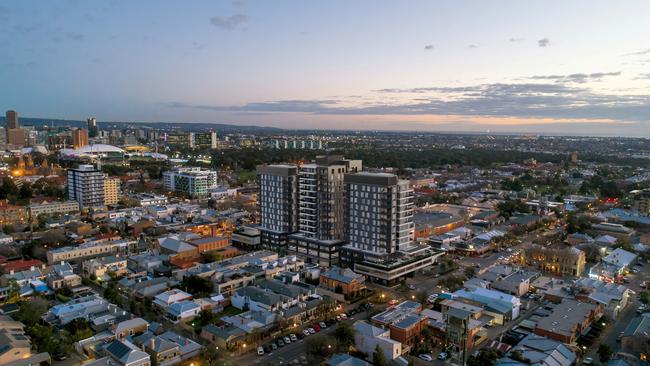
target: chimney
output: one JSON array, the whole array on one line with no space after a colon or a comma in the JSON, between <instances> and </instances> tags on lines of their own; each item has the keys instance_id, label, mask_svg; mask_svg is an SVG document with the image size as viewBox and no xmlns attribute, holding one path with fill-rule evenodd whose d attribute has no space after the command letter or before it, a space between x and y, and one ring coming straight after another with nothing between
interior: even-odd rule
<instances>
[{"instance_id":1,"label":"chimney","mask_svg":"<svg viewBox=\"0 0 650 366\"><path fill-rule=\"evenodd\" d=\"M153 351L155 348L155 337L153 336L151 338L150 347Z\"/></svg>"}]
</instances>

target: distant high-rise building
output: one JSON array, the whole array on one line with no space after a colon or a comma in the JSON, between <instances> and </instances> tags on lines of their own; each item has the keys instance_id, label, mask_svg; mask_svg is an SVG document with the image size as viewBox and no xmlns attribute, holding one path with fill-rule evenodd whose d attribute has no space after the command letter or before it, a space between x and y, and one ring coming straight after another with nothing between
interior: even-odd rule
<instances>
[{"instance_id":1,"label":"distant high-rise building","mask_svg":"<svg viewBox=\"0 0 650 366\"><path fill-rule=\"evenodd\" d=\"M166 134L166 144L172 147L190 148L192 144L192 136L190 133L180 132L175 132Z\"/></svg>"},{"instance_id":2,"label":"distant high-rise building","mask_svg":"<svg viewBox=\"0 0 650 366\"><path fill-rule=\"evenodd\" d=\"M260 215L259 221L261 233L261 242L263 246L281 252L285 251L287 235L294 233L298 230L298 167L291 165L270 165L257 167L258 182L260 189L258 196Z\"/></svg>"},{"instance_id":3,"label":"distant high-rise building","mask_svg":"<svg viewBox=\"0 0 650 366\"><path fill-rule=\"evenodd\" d=\"M95 117L92 117L87 119L87 124L88 136L91 137L97 137L98 133L98 128L97 121Z\"/></svg>"},{"instance_id":4,"label":"distant high-rise building","mask_svg":"<svg viewBox=\"0 0 650 366\"><path fill-rule=\"evenodd\" d=\"M11 129L7 130L7 144L12 148L21 148L25 146L27 138L26 131L20 128L15 129Z\"/></svg>"},{"instance_id":5,"label":"distant high-rise building","mask_svg":"<svg viewBox=\"0 0 650 366\"><path fill-rule=\"evenodd\" d=\"M14 129L18 129L19 127L19 119L18 114L16 111L12 110L8 110L7 112L6 110L6 116L7 130Z\"/></svg>"},{"instance_id":6,"label":"distant high-rise building","mask_svg":"<svg viewBox=\"0 0 650 366\"><path fill-rule=\"evenodd\" d=\"M217 149L217 137L216 132L206 132L204 133L191 133L191 139L190 143L192 148L200 148Z\"/></svg>"},{"instance_id":7,"label":"distant high-rise building","mask_svg":"<svg viewBox=\"0 0 650 366\"><path fill-rule=\"evenodd\" d=\"M197 167L181 167L163 173L163 181L165 189L185 194L193 198L202 197L207 197L211 189L217 188L218 184L218 176L217 171L204 169Z\"/></svg>"},{"instance_id":8,"label":"distant high-rise building","mask_svg":"<svg viewBox=\"0 0 650 366\"><path fill-rule=\"evenodd\" d=\"M79 149L80 148L88 145L89 136L88 135L88 130L82 129L75 129L73 132L73 145L75 149Z\"/></svg>"},{"instance_id":9,"label":"distant high-rise building","mask_svg":"<svg viewBox=\"0 0 650 366\"><path fill-rule=\"evenodd\" d=\"M574 164L576 164L578 161L578 152L575 151L570 154L570 162Z\"/></svg>"},{"instance_id":10,"label":"distant high-rise building","mask_svg":"<svg viewBox=\"0 0 650 366\"><path fill-rule=\"evenodd\" d=\"M633 200L631 205L632 209L633 209L642 215L650 215L650 190L643 190L635 193L633 197Z\"/></svg>"},{"instance_id":11,"label":"distant high-rise building","mask_svg":"<svg viewBox=\"0 0 650 366\"><path fill-rule=\"evenodd\" d=\"M78 201L82 210L98 206L102 206L105 204L104 191L104 187L105 177L104 173L97 169L92 165L80 165L75 169L69 169L67 173L68 199Z\"/></svg>"},{"instance_id":12,"label":"distant high-rise building","mask_svg":"<svg viewBox=\"0 0 650 366\"><path fill-rule=\"evenodd\" d=\"M107 205L114 205L118 203L119 199L120 186L121 180L116 177L108 177L106 174L104 182L104 203Z\"/></svg>"}]
</instances>

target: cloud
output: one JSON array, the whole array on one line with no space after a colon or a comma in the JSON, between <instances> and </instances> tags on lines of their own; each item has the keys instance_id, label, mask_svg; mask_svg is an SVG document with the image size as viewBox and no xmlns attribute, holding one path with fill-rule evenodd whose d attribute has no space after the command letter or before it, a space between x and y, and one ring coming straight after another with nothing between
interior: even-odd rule
<instances>
[{"instance_id":1,"label":"cloud","mask_svg":"<svg viewBox=\"0 0 650 366\"><path fill-rule=\"evenodd\" d=\"M468 48L473 49L478 48L478 45L473 44L469 44L468 47Z\"/></svg>"},{"instance_id":2,"label":"cloud","mask_svg":"<svg viewBox=\"0 0 650 366\"><path fill-rule=\"evenodd\" d=\"M536 75L528 78L534 80L553 80L559 83L583 83L590 82L599 81L606 77L617 76L621 76L621 70L616 72L609 72L583 73L577 73L565 75Z\"/></svg>"},{"instance_id":3,"label":"cloud","mask_svg":"<svg viewBox=\"0 0 650 366\"><path fill-rule=\"evenodd\" d=\"M513 43L520 42L524 40L523 38L516 38L512 37L514 38L509 38L508 42Z\"/></svg>"},{"instance_id":4,"label":"cloud","mask_svg":"<svg viewBox=\"0 0 650 366\"><path fill-rule=\"evenodd\" d=\"M417 93L418 98L409 100L408 95L394 99L401 101L396 103L385 102L388 98L379 98L383 102L367 103L351 106L350 101L334 100L288 100L250 103L238 106L200 105L192 105L179 102L164 103L166 107L179 108L204 109L218 111L249 113L304 113L318 115L375 115L430 115L447 116L451 115L480 117L569 119L582 120L604 119L618 121L647 122L650 114L650 95L614 94L595 93L589 88L571 86L555 83L495 83L461 86L463 87L434 87L401 89L395 88L382 89L377 91L383 93Z\"/></svg>"},{"instance_id":5,"label":"cloud","mask_svg":"<svg viewBox=\"0 0 650 366\"><path fill-rule=\"evenodd\" d=\"M539 47L548 47L550 44L550 40L548 38L544 38L537 41Z\"/></svg>"},{"instance_id":6,"label":"cloud","mask_svg":"<svg viewBox=\"0 0 650 366\"><path fill-rule=\"evenodd\" d=\"M634 52L623 54L623 56L640 56L648 54L650 54L650 48L646 48L648 49L645 49Z\"/></svg>"},{"instance_id":7,"label":"cloud","mask_svg":"<svg viewBox=\"0 0 650 366\"><path fill-rule=\"evenodd\" d=\"M210 23L220 29L225 30L233 30L237 29L241 27L248 22L249 18L247 15L241 14L235 14L229 17L219 16L215 16L210 19Z\"/></svg>"},{"instance_id":8,"label":"cloud","mask_svg":"<svg viewBox=\"0 0 650 366\"><path fill-rule=\"evenodd\" d=\"M424 49L427 50L434 50L434 45L432 44L428 44L424 46Z\"/></svg>"},{"instance_id":9,"label":"cloud","mask_svg":"<svg viewBox=\"0 0 650 366\"><path fill-rule=\"evenodd\" d=\"M640 74L634 79L641 80L650 80L650 73L642 73L644 74Z\"/></svg>"}]
</instances>

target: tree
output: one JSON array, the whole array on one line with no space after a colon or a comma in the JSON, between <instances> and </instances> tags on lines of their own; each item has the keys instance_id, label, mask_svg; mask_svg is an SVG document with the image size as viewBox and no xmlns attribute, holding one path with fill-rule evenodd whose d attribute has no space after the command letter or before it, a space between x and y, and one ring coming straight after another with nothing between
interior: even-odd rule
<instances>
[{"instance_id":1,"label":"tree","mask_svg":"<svg viewBox=\"0 0 650 366\"><path fill-rule=\"evenodd\" d=\"M467 361L467 366L491 366L495 364L496 360L500 357L499 353L495 350L486 348L480 350L477 356L470 356Z\"/></svg>"},{"instance_id":2,"label":"tree","mask_svg":"<svg viewBox=\"0 0 650 366\"><path fill-rule=\"evenodd\" d=\"M650 295L648 292L644 291L643 291L639 293L639 298L642 303L647 304L650 302Z\"/></svg>"},{"instance_id":3,"label":"tree","mask_svg":"<svg viewBox=\"0 0 650 366\"><path fill-rule=\"evenodd\" d=\"M464 269L464 273L467 278L473 278L475 274L476 271L475 268L470 266L471 267L467 267Z\"/></svg>"},{"instance_id":4,"label":"tree","mask_svg":"<svg viewBox=\"0 0 650 366\"><path fill-rule=\"evenodd\" d=\"M603 363L604 363L610 360L611 356L613 355L613 351L608 345L604 344L600 344L598 348L597 352L599 356L599 360Z\"/></svg>"},{"instance_id":5,"label":"tree","mask_svg":"<svg viewBox=\"0 0 650 366\"><path fill-rule=\"evenodd\" d=\"M333 334L339 345L347 350L351 346L354 344L355 338L355 330L349 323L345 322L339 322L335 329Z\"/></svg>"},{"instance_id":6,"label":"tree","mask_svg":"<svg viewBox=\"0 0 650 366\"><path fill-rule=\"evenodd\" d=\"M49 302L42 298L38 297L33 297L30 301L20 302L19 320L27 326L32 326L38 323L41 318L47 311L49 307Z\"/></svg>"},{"instance_id":7,"label":"tree","mask_svg":"<svg viewBox=\"0 0 650 366\"><path fill-rule=\"evenodd\" d=\"M417 301L423 304L427 303L428 295L426 291L419 291L418 293L417 291L416 297Z\"/></svg>"},{"instance_id":8,"label":"tree","mask_svg":"<svg viewBox=\"0 0 650 366\"><path fill-rule=\"evenodd\" d=\"M383 350L379 347L381 346L377 345L373 353L373 364L376 366L388 366L388 364L384 355Z\"/></svg>"},{"instance_id":9,"label":"tree","mask_svg":"<svg viewBox=\"0 0 650 366\"><path fill-rule=\"evenodd\" d=\"M200 297L204 297L209 295L213 290L213 282L209 279L200 277L195 275L185 276L181 282L181 287L185 291L189 293Z\"/></svg>"},{"instance_id":10,"label":"tree","mask_svg":"<svg viewBox=\"0 0 650 366\"><path fill-rule=\"evenodd\" d=\"M215 346L212 345L208 345L202 349L201 358L207 366L216 366L219 360L225 357L224 351Z\"/></svg>"}]
</instances>

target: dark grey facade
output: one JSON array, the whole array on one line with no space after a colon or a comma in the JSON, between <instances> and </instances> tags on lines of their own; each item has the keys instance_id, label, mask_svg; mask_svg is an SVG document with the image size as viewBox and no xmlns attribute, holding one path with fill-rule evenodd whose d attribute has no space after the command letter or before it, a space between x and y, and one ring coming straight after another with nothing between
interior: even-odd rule
<instances>
[{"instance_id":1,"label":"dark grey facade","mask_svg":"<svg viewBox=\"0 0 650 366\"><path fill-rule=\"evenodd\" d=\"M286 251L286 243L287 235L298 231L298 167L289 165L270 165L266 166L258 166L257 171L259 190L258 200L260 216L259 223L259 228L261 232L261 244L265 247L282 253Z\"/></svg>"}]
</instances>

